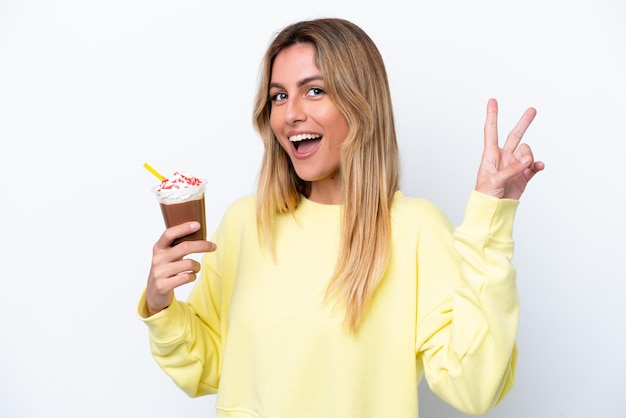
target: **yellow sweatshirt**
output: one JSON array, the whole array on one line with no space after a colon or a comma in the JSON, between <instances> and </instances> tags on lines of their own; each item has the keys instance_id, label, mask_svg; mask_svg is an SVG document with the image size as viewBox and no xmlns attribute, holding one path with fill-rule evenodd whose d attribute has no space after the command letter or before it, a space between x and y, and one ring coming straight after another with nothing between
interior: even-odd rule
<instances>
[{"instance_id":1,"label":"yellow sweatshirt","mask_svg":"<svg viewBox=\"0 0 626 418\"><path fill-rule=\"evenodd\" d=\"M518 323L518 298L511 258L513 250L512 227L518 201L488 197L477 192L471 194L462 225L456 229L436 206L424 199L407 197L396 191L392 211L392 251L389 269L376 293L372 304L355 335L342 329L343 311L334 311L323 302L324 291L335 266L339 244L340 206L319 204L303 198L294 215L280 215L276 224L276 260L258 245L254 196L245 197L231 205L213 238L218 250L203 257L201 275L187 302L175 301L169 308L149 317L143 293L138 305L138 315L148 326L153 357L174 382L191 397L215 393L218 418L363 418L374 417L413 418L418 416L418 384L423 375L439 397L467 414L483 414L497 404L513 385L516 354L515 340Z\"/></svg>"}]
</instances>

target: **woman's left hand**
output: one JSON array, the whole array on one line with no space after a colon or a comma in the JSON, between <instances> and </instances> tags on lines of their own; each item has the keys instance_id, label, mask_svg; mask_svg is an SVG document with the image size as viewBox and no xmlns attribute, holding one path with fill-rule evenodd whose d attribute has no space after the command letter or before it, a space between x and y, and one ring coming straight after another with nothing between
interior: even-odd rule
<instances>
[{"instance_id":1,"label":"woman's left hand","mask_svg":"<svg viewBox=\"0 0 626 418\"><path fill-rule=\"evenodd\" d=\"M498 105L496 99L489 99L487 106L487 113L484 130L484 148L476 182L476 190L485 194L500 198L519 199L523 193L528 183L536 173L544 169L545 165L540 161L535 161L530 147L524 143L520 144L522 137L533 120L537 112L533 107L526 110L519 121L507 137L503 147L499 148L497 123Z\"/></svg>"}]
</instances>

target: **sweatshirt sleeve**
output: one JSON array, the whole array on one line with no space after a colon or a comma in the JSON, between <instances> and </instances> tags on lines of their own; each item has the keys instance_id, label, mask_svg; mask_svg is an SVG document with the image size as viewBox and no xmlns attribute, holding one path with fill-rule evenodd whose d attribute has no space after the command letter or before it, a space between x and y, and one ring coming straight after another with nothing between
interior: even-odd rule
<instances>
[{"instance_id":1,"label":"sweatshirt sleeve","mask_svg":"<svg viewBox=\"0 0 626 418\"><path fill-rule=\"evenodd\" d=\"M208 318L217 318L217 313L211 310L202 310L210 314L200 316L197 312L203 308L175 299L169 307L151 316L148 315L144 289L141 295L137 309L138 316L148 327L151 353L157 363L175 383L179 387L188 395L192 397L216 393L218 388L221 353L221 339L218 321L212 321Z\"/></svg>"},{"instance_id":2,"label":"sweatshirt sleeve","mask_svg":"<svg viewBox=\"0 0 626 418\"><path fill-rule=\"evenodd\" d=\"M463 223L449 234L434 230L425 242L430 247L418 256L418 323L416 349L423 361L425 376L431 390L448 403L466 413L478 415L486 413L502 399L513 385L517 350L515 339L518 327L519 309L515 272L511 262L513 251L512 233L514 217L519 201L495 198L473 191L469 199Z\"/></svg>"},{"instance_id":3,"label":"sweatshirt sleeve","mask_svg":"<svg viewBox=\"0 0 626 418\"><path fill-rule=\"evenodd\" d=\"M216 393L219 385L223 348L223 342L227 326L224 317L228 305L224 289L228 285L224 283L222 272L224 253L228 244L224 238L227 234L228 224L226 216L211 239L218 244L219 251L204 254L199 278L195 283L187 301L174 300L169 307L151 316L148 314L144 289L137 307L137 316L148 326L151 352L157 363L186 394L192 397Z\"/></svg>"}]
</instances>

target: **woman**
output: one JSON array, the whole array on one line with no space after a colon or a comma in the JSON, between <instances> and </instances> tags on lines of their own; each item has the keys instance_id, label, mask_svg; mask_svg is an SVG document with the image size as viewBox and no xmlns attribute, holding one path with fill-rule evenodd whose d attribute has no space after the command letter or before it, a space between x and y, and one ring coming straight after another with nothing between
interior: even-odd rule
<instances>
[{"instance_id":1,"label":"woman","mask_svg":"<svg viewBox=\"0 0 626 418\"><path fill-rule=\"evenodd\" d=\"M186 242L170 248L171 241L198 228L193 222L167 229L153 248L153 259L146 289L137 311L148 326L153 355L160 365L189 396L217 393L217 417L418 417L417 388L422 375L441 398L465 413L486 413L506 395L514 381L518 303L512 259L512 223L519 199L531 177L545 167L520 140L537 112L528 108L500 149L497 134L497 102L488 101L483 157L462 225L455 229L442 212L426 199L406 197L398 188L398 154L388 82L382 58L372 40L357 26L342 19L321 19L291 24L276 36L264 58L254 114L255 125L265 145L257 195L242 198L230 206L212 240ZM202 273L187 302L175 300L174 288L194 280ZM201 264L184 256L206 251Z\"/></svg>"}]
</instances>

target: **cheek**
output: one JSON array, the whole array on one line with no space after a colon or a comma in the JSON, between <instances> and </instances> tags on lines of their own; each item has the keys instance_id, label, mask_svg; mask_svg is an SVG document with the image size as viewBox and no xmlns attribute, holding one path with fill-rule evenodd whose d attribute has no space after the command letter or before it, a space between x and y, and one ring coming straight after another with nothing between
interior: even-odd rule
<instances>
[{"instance_id":1,"label":"cheek","mask_svg":"<svg viewBox=\"0 0 626 418\"><path fill-rule=\"evenodd\" d=\"M350 129L347 120L341 113L337 112L334 116L331 124L334 128L334 135L338 143L343 143L347 137L349 133Z\"/></svg>"},{"instance_id":2,"label":"cheek","mask_svg":"<svg viewBox=\"0 0 626 418\"><path fill-rule=\"evenodd\" d=\"M274 141L279 144L282 149L288 153L289 153L289 149L291 145L287 139L282 137L280 134L282 127L282 125L277 121L278 117L270 115L270 126L274 136Z\"/></svg>"},{"instance_id":3,"label":"cheek","mask_svg":"<svg viewBox=\"0 0 626 418\"><path fill-rule=\"evenodd\" d=\"M282 148L289 157L290 155L290 147L291 147L290 143L281 141L281 140L276 139L276 141L279 145L281 149Z\"/></svg>"}]
</instances>

